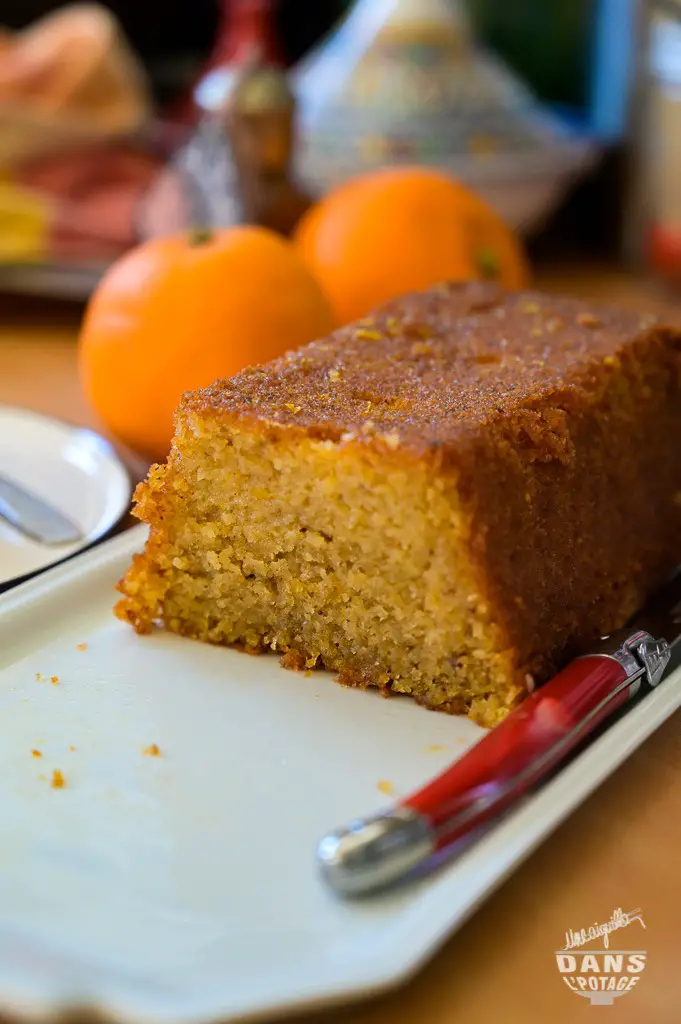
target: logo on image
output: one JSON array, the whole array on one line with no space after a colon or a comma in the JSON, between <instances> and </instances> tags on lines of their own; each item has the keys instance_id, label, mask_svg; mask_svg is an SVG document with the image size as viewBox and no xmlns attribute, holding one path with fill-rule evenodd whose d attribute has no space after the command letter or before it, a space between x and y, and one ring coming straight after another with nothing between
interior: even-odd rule
<instances>
[{"instance_id":1,"label":"logo on image","mask_svg":"<svg viewBox=\"0 0 681 1024\"><path fill-rule=\"evenodd\" d=\"M640 908L627 912L618 907L607 922L593 924L576 932L570 929L565 933L565 945L563 949L555 951L556 962L563 981L575 994L589 999L592 1005L611 1005L615 999L631 991L638 982L646 964L647 950L611 948L611 936L613 932L623 929L636 922L645 930L645 925ZM618 941L617 945L625 945L625 941Z\"/></svg>"}]
</instances>

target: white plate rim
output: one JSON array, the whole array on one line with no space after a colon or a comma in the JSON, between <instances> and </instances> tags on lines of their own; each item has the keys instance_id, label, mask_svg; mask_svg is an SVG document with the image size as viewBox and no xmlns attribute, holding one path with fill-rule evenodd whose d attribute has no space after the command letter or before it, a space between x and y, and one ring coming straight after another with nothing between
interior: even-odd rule
<instances>
[{"instance_id":1,"label":"white plate rim","mask_svg":"<svg viewBox=\"0 0 681 1024\"><path fill-rule=\"evenodd\" d=\"M73 439L87 438L100 456L107 461L111 470L116 477L119 499L112 509L111 514L83 539L81 544L72 551L47 562L42 566L27 573L0 580L0 594L60 565L85 552L108 536L121 521L130 507L134 486L131 474L112 443L92 428L77 425L66 420L25 407L17 406L10 403L0 403L0 416L7 414L13 417L40 424L50 429L70 434Z\"/></svg>"}]
</instances>

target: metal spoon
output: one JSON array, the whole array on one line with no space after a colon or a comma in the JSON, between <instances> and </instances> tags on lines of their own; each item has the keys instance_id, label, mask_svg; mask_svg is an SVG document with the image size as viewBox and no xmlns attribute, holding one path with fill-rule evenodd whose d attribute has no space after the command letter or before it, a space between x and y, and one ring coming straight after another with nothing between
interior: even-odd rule
<instances>
[{"instance_id":1,"label":"metal spoon","mask_svg":"<svg viewBox=\"0 0 681 1024\"><path fill-rule=\"evenodd\" d=\"M30 538L46 545L54 546L83 541L83 535L78 526L57 509L13 481L0 475L0 516L25 535Z\"/></svg>"}]
</instances>

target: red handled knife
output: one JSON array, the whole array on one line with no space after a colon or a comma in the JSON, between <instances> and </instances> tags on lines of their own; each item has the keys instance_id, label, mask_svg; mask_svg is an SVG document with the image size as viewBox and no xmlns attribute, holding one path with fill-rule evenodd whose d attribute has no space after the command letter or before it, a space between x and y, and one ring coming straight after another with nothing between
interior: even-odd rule
<instances>
[{"instance_id":1,"label":"red handled knife","mask_svg":"<svg viewBox=\"0 0 681 1024\"><path fill-rule=\"evenodd\" d=\"M341 896L356 896L376 890L400 879L439 852L491 821L556 768L580 743L646 687L656 687L667 669L675 646L681 639L681 576L680 572L628 627L596 642L590 652L576 659L533 694L439 776L386 811L360 819L325 836L318 845L317 859L325 881Z\"/></svg>"}]
</instances>

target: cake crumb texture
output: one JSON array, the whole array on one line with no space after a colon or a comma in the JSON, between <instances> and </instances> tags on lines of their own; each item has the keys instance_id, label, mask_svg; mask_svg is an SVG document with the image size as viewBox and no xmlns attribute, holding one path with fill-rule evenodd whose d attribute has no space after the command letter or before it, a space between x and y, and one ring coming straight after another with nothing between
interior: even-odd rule
<instances>
[{"instance_id":1,"label":"cake crumb texture","mask_svg":"<svg viewBox=\"0 0 681 1024\"><path fill-rule=\"evenodd\" d=\"M408 694L427 707L467 714L485 725L496 723L580 644L622 625L678 562L681 551L681 334L646 317L538 293L509 293L479 285L449 285L391 302L372 316L276 361L184 397L178 412L173 447L166 465L154 467L136 494L136 515L150 525L149 541L122 581L117 614L143 633L156 625L196 639L281 654L284 666L302 671L326 667L346 684Z\"/></svg>"}]
</instances>

